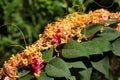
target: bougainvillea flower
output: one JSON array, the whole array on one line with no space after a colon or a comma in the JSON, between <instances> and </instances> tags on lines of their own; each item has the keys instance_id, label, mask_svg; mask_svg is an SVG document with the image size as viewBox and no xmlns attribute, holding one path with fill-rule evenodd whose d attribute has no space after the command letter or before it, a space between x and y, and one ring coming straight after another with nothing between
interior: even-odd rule
<instances>
[{"instance_id":1,"label":"bougainvillea flower","mask_svg":"<svg viewBox=\"0 0 120 80\"><path fill-rule=\"evenodd\" d=\"M39 58L34 58L33 61L32 67L35 73L39 72L44 66L43 63L42 65L43 60Z\"/></svg>"},{"instance_id":2,"label":"bougainvillea flower","mask_svg":"<svg viewBox=\"0 0 120 80\"><path fill-rule=\"evenodd\" d=\"M107 14L103 14L102 17L103 20L107 20L108 19L108 15Z\"/></svg>"},{"instance_id":3,"label":"bougainvillea flower","mask_svg":"<svg viewBox=\"0 0 120 80\"><path fill-rule=\"evenodd\" d=\"M57 34L59 33L55 33L54 38L54 42L58 44L61 42L61 37Z\"/></svg>"}]
</instances>

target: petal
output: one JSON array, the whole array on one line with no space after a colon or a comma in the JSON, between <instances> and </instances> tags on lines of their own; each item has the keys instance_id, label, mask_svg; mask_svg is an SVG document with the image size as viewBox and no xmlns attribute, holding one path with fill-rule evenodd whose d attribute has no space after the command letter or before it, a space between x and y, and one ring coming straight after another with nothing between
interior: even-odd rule
<instances>
[{"instance_id":1,"label":"petal","mask_svg":"<svg viewBox=\"0 0 120 80\"><path fill-rule=\"evenodd\" d=\"M42 64L40 64L40 70L45 66Z\"/></svg>"},{"instance_id":2,"label":"petal","mask_svg":"<svg viewBox=\"0 0 120 80\"><path fill-rule=\"evenodd\" d=\"M107 20L108 19L108 15L107 14L103 14L102 17L103 20Z\"/></svg>"},{"instance_id":3,"label":"petal","mask_svg":"<svg viewBox=\"0 0 120 80\"><path fill-rule=\"evenodd\" d=\"M44 61L40 58L34 58L33 61L32 67L35 73L36 72L37 72L41 70L44 66L42 63Z\"/></svg>"},{"instance_id":4,"label":"petal","mask_svg":"<svg viewBox=\"0 0 120 80\"><path fill-rule=\"evenodd\" d=\"M59 43L61 42L61 38L60 40L61 37L56 33L54 36L54 42L58 44Z\"/></svg>"}]
</instances>

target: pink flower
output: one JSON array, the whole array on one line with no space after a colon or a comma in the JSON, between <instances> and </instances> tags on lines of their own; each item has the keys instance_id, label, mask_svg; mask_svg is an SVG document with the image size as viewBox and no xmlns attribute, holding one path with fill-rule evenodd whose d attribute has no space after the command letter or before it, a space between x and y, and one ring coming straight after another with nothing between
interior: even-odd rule
<instances>
[{"instance_id":1,"label":"pink flower","mask_svg":"<svg viewBox=\"0 0 120 80\"><path fill-rule=\"evenodd\" d=\"M34 58L33 61L32 67L35 73L39 72L44 66L43 63L42 65L43 60L39 58Z\"/></svg>"},{"instance_id":2,"label":"pink flower","mask_svg":"<svg viewBox=\"0 0 120 80\"><path fill-rule=\"evenodd\" d=\"M54 42L58 44L61 42L61 39L60 35L57 34L59 33L55 33L54 38Z\"/></svg>"},{"instance_id":3,"label":"pink flower","mask_svg":"<svg viewBox=\"0 0 120 80\"><path fill-rule=\"evenodd\" d=\"M107 20L108 19L108 15L104 13L102 16L103 21L104 20Z\"/></svg>"}]
</instances>

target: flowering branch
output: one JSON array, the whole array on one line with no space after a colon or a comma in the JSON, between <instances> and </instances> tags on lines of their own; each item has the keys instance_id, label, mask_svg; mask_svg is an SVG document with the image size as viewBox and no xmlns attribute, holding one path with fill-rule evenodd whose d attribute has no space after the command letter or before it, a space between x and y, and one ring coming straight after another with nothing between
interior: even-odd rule
<instances>
[{"instance_id":1,"label":"flowering branch","mask_svg":"<svg viewBox=\"0 0 120 80\"><path fill-rule=\"evenodd\" d=\"M19 68L26 67L31 67L32 70L33 68L34 74L36 77L40 77L40 74L41 70L44 66L43 64L44 60L42 58L42 53L39 51L45 50L51 47L55 44L60 45L58 44L66 43L70 40L76 39L79 42L81 42L83 38L82 33L81 35L81 30L85 28L86 25L93 23L99 23L105 25L103 26L107 26L110 24L105 22L106 20L114 18L117 18L117 24L113 26L113 27L119 31L120 31L120 13L110 13L110 12L103 9L98 9L100 10L91 11L87 14L79 15L78 13L74 13L69 15L67 15L65 19L61 19L54 23L48 24L45 28L44 33L40 35L39 39L33 44L30 46L26 46L26 48L23 52L19 53L15 54L17 55L12 55L9 60L5 61L4 65L3 66L0 70L0 79L7 80L5 79L15 80L20 76L17 76L17 72Z\"/></svg>"}]
</instances>

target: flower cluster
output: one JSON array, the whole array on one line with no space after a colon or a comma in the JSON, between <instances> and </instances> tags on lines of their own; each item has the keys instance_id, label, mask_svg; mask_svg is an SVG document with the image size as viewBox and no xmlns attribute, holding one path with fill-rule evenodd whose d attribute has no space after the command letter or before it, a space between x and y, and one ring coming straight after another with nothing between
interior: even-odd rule
<instances>
[{"instance_id":1,"label":"flower cluster","mask_svg":"<svg viewBox=\"0 0 120 80\"><path fill-rule=\"evenodd\" d=\"M38 77L40 76L41 69L44 67L42 57L42 53L37 51L45 50L49 48L55 44L60 45L58 44L66 43L70 40L75 39L80 42L81 42L83 37L82 37L81 33L80 33L83 28L85 28L86 25L93 23L98 23L102 24L106 26L110 25L104 21L113 18L118 18L118 22L114 27L118 30L120 31L120 13L110 13L110 12L103 9L98 9L100 10L91 11L87 14L83 14L81 15L75 12L76 13L71 14L66 16L65 19L60 19L57 21L53 23L49 24L46 26L43 34L40 34L40 36L38 40L32 45L31 46L27 46L25 50L23 52L19 53L15 54L17 55L12 55L9 60L5 62L3 66L0 70L0 79L7 80L15 80L20 76L17 76L17 72L19 68L26 67L30 66L33 71L35 76Z\"/></svg>"},{"instance_id":2,"label":"flower cluster","mask_svg":"<svg viewBox=\"0 0 120 80\"><path fill-rule=\"evenodd\" d=\"M18 69L17 68L25 67L29 66L33 66L31 68L33 69L34 73L35 76L38 77L40 76L41 69L45 66L41 63L43 63L42 56L43 55L39 52L34 52L28 55L29 54L26 54L25 50L24 52L16 54L17 55L12 55L8 61L7 60L3 66L4 67L0 69L0 79L6 80L4 79L11 80L16 80L16 78L20 77L18 76L17 75L17 71ZM31 49L29 48L28 48L26 49ZM2 77L5 76L4 78Z\"/></svg>"},{"instance_id":3,"label":"flower cluster","mask_svg":"<svg viewBox=\"0 0 120 80\"><path fill-rule=\"evenodd\" d=\"M120 30L119 28L120 24L120 13L110 13L109 11L102 9L98 9L100 10L91 11L87 14L83 14L81 15L75 12L75 13L67 15L65 18L66 19L60 19L57 21L53 23L49 24L46 26L43 34L41 34L39 38L34 45L40 49L42 50L47 49L53 45L54 44L58 44L67 43L68 40L77 39L77 41L81 42L83 38L83 37L80 32L81 32L82 29L85 28L86 25L94 23L99 23L105 25L103 26L108 26L109 24L105 22L107 20L113 18L117 18L118 20L118 21L117 25L113 26L118 30Z\"/></svg>"}]
</instances>

